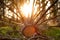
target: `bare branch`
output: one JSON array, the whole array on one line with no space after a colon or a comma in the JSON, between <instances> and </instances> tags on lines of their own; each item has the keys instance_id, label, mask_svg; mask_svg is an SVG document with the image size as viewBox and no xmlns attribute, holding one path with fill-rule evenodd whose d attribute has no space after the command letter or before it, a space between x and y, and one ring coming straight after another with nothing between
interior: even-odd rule
<instances>
[{"instance_id":1,"label":"bare branch","mask_svg":"<svg viewBox=\"0 0 60 40\"><path fill-rule=\"evenodd\" d=\"M53 5L59 1L57 0L49 7L48 8L41 16L37 21L35 24L37 24L44 16L49 9L53 6L55 6Z\"/></svg>"},{"instance_id":2,"label":"bare branch","mask_svg":"<svg viewBox=\"0 0 60 40\"><path fill-rule=\"evenodd\" d=\"M22 15L19 10L17 2L16 4L14 0L13 0L14 6L15 4L18 11L18 13L19 13L21 17L20 17L22 21L24 24L23 20L24 22L24 19Z\"/></svg>"},{"instance_id":3,"label":"bare branch","mask_svg":"<svg viewBox=\"0 0 60 40\"><path fill-rule=\"evenodd\" d=\"M43 11L44 10L40 11L39 12L39 13L34 15L35 19L34 17L34 21ZM47 2L43 7L47 5L48 1ZM42 8L41 6L40 8ZM36 16L36 17L35 18L35 16Z\"/></svg>"},{"instance_id":4,"label":"bare branch","mask_svg":"<svg viewBox=\"0 0 60 40\"><path fill-rule=\"evenodd\" d=\"M54 19L60 16L60 15L58 15L52 18L48 19L47 19L42 22L39 24L37 25L40 25L47 21L52 20L50 19Z\"/></svg>"},{"instance_id":5,"label":"bare branch","mask_svg":"<svg viewBox=\"0 0 60 40\"><path fill-rule=\"evenodd\" d=\"M21 18L21 20L24 24L22 17L21 17L16 13L15 13L13 9L7 5L6 4L0 1L3 5L4 4L4 6L8 7L10 11L11 11L15 14L20 18Z\"/></svg>"}]
</instances>

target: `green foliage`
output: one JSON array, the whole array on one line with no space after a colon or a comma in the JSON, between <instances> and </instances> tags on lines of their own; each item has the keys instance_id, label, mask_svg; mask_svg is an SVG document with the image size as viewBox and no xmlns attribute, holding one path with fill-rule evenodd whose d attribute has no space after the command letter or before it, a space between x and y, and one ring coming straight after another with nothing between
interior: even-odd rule
<instances>
[{"instance_id":1,"label":"green foliage","mask_svg":"<svg viewBox=\"0 0 60 40\"><path fill-rule=\"evenodd\" d=\"M16 31L11 27L7 26L3 27L1 27L0 30L0 34L3 36L7 36L8 35L13 38L19 38L21 36L19 32L14 32ZM16 30L17 31L17 27Z\"/></svg>"},{"instance_id":2,"label":"green foliage","mask_svg":"<svg viewBox=\"0 0 60 40\"><path fill-rule=\"evenodd\" d=\"M19 38L23 40L24 40L23 38L23 34L22 36L19 32L16 32L18 30L19 30L20 27L16 27L16 30L15 32L14 29L13 28L9 26L4 26L6 27L1 27L0 30L0 36L1 34L6 37L8 33L8 36L9 34L11 38ZM56 27L49 27L48 29L43 32L43 34L52 38L54 38L54 40L60 40L60 28Z\"/></svg>"},{"instance_id":3,"label":"green foliage","mask_svg":"<svg viewBox=\"0 0 60 40\"><path fill-rule=\"evenodd\" d=\"M0 34L5 35L6 35L8 31L12 31L12 28L7 26L8 27L1 27L0 30Z\"/></svg>"},{"instance_id":4,"label":"green foliage","mask_svg":"<svg viewBox=\"0 0 60 40\"><path fill-rule=\"evenodd\" d=\"M60 40L60 28L56 27L49 27L48 30L45 31L44 34L53 38L56 40Z\"/></svg>"}]
</instances>

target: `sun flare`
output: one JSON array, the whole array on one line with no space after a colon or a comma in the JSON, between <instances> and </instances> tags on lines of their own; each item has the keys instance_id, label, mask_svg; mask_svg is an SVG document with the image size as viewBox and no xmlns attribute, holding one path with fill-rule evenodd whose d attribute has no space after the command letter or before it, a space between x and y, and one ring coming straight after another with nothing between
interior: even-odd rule
<instances>
[{"instance_id":1,"label":"sun flare","mask_svg":"<svg viewBox=\"0 0 60 40\"><path fill-rule=\"evenodd\" d=\"M22 9L22 11L24 15L24 16L28 17L28 15L31 15L32 9L29 5L25 4Z\"/></svg>"},{"instance_id":2,"label":"sun flare","mask_svg":"<svg viewBox=\"0 0 60 40\"><path fill-rule=\"evenodd\" d=\"M22 14L23 12L24 16L28 17L28 14L30 17L32 12L33 0L29 0L31 1L29 3L25 3L21 8Z\"/></svg>"}]
</instances>

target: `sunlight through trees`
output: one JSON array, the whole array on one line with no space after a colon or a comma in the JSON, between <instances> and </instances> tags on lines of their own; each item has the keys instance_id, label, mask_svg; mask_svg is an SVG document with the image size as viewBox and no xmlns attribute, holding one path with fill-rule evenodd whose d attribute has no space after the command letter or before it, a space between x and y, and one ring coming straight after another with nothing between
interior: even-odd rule
<instances>
[{"instance_id":1,"label":"sunlight through trees","mask_svg":"<svg viewBox=\"0 0 60 40\"><path fill-rule=\"evenodd\" d=\"M23 37L21 37L22 39L21 40L23 39L24 40L23 38L27 39L27 40L30 39L31 40L31 39L34 40L35 39L35 36L38 36L38 37L36 37L36 39L40 40L42 38L44 40L46 38L48 39L48 37L42 34L44 32L44 30L47 30L49 28L49 26L56 27L58 26L59 27L60 26L59 24L60 24L60 1L59 0L0 0L0 25L2 27L2 26L11 26L11 27L14 31L12 31L21 34ZM13 37L14 37L15 33L13 33ZM20 27L18 29L15 28ZM36 33L36 31L38 32ZM22 33L22 32L24 32ZM25 33L23 34L23 33ZM5 30L5 29L4 30ZM42 29L42 30L41 30ZM36 33L36 34L35 33ZM39 38L39 39L38 38Z\"/></svg>"}]
</instances>

